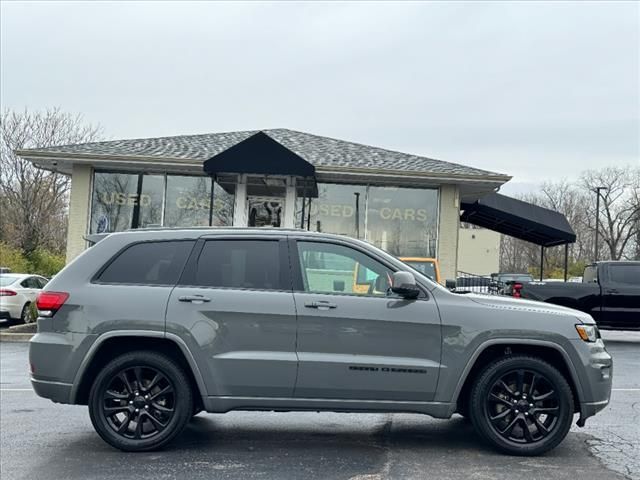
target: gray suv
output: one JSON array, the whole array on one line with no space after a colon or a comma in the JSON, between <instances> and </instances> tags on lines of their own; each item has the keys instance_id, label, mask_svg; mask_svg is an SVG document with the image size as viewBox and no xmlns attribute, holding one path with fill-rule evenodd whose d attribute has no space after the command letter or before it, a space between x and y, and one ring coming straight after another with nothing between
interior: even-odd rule
<instances>
[{"instance_id":1,"label":"gray suv","mask_svg":"<svg viewBox=\"0 0 640 480\"><path fill-rule=\"evenodd\" d=\"M38 332L30 342L31 383L37 394L59 403L87 405L94 428L105 441L120 450L139 451L160 448L178 435L193 415L202 410L218 414L232 410L391 412L412 412L448 419L456 412L470 419L480 435L503 453L534 456L557 446L567 434L575 413L579 414L578 426L608 404L611 386L612 362L591 316L560 306L504 297L452 293L387 253L364 242L340 236L282 229L210 229L142 230L108 235L81 255L50 282L38 298Z\"/></svg>"}]
</instances>

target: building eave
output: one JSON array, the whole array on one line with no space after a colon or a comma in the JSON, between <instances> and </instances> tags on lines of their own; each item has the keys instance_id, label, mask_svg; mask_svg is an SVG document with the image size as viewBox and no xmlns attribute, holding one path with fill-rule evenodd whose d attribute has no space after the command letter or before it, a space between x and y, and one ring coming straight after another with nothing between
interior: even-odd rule
<instances>
[{"instance_id":1,"label":"building eave","mask_svg":"<svg viewBox=\"0 0 640 480\"><path fill-rule=\"evenodd\" d=\"M58 170L55 165L49 166L40 162L55 163L62 162L67 163L96 164L101 167L106 167L110 165L132 168L139 167L156 171L164 169L172 170L187 168L197 172L202 171L203 159L129 155L106 155L94 154L90 155L31 150L16 150L16 154L42 168L49 170ZM451 183L475 183L493 184L497 187L509 181L512 177L507 175L498 174L486 175L469 175L449 173L410 171L387 170L371 168L316 166L317 175L321 177L334 175L347 176L355 179L359 176L365 176L369 178L386 179L417 179L419 184L431 180L438 184Z\"/></svg>"}]
</instances>

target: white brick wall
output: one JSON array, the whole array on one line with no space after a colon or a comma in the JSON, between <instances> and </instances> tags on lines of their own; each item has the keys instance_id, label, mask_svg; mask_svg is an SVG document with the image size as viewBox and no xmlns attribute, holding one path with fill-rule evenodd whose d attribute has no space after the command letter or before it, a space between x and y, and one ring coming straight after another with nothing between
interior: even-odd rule
<instances>
[{"instance_id":1,"label":"white brick wall","mask_svg":"<svg viewBox=\"0 0 640 480\"><path fill-rule=\"evenodd\" d=\"M69 211L67 243L66 259L67 264L86 249L86 242L83 237L88 233L88 223L90 202L92 170L89 166L74 164L72 172Z\"/></svg>"},{"instance_id":2,"label":"white brick wall","mask_svg":"<svg viewBox=\"0 0 640 480\"><path fill-rule=\"evenodd\" d=\"M457 185L443 185L440 189L440 207L439 220L438 243L438 257L442 283L449 279L455 279L457 271L458 239L459 229L459 193Z\"/></svg>"}]
</instances>

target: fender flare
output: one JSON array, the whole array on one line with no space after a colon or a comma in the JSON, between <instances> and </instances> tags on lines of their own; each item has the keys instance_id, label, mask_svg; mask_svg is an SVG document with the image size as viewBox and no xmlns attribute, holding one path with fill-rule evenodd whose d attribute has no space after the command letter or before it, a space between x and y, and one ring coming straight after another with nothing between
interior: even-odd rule
<instances>
[{"instance_id":1,"label":"fender flare","mask_svg":"<svg viewBox=\"0 0 640 480\"><path fill-rule=\"evenodd\" d=\"M470 372L480 355L489 347L496 345L524 345L541 346L551 348L560 353L564 360L576 390L578 404L581 404L584 397L582 385L574 365L570 357L566 351L561 345L549 341L532 339L510 338L500 338L487 340L480 344L476 349L463 370L453 394L452 400L454 407L457 403L461 392Z\"/></svg>"},{"instance_id":2,"label":"fender flare","mask_svg":"<svg viewBox=\"0 0 640 480\"><path fill-rule=\"evenodd\" d=\"M196 362L184 341L177 335L160 331L148 330L114 330L102 334L93 342L81 363L75 375L70 395L70 402L75 405L77 398L78 390L82 380L95 355L101 346L106 340L117 337L140 337L166 339L171 341L176 344L184 356L195 379L200 394L203 398L207 396L207 392L204 380Z\"/></svg>"}]
</instances>

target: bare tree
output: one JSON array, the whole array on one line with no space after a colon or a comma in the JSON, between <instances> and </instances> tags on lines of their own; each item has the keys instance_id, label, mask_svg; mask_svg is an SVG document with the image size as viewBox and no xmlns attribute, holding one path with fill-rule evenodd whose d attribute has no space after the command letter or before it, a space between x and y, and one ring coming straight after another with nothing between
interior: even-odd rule
<instances>
[{"instance_id":1,"label":"bare tree","mask_svg":"<svg viewBox=\"0 0 640 480\"><path fill-rule=\"evenodd\" d=\"M37 168L30 163L19 158L15 153L16 149L39 148L57 145L89 142L98 140L102 131L100 126L88 125L84 122L82 116L62 112L57 107L43 112L16 111L6 110L0 115L0 210L1 221L0 239L21 249L28 255L39 247L62 251L65 244L66 220L70 180L66 175Z\"/></svg>"},{"instance_id":2,"label":"bare tree","mask_svg":"<svg viewBox=\"0 0 640 480\"><path fill-rule=\"evenodd\" d=\"M638 219L640 212L640 168L625 167L609 167L599 170L586 171L581 178L581 186L595 198L596 187L603 187L607 188L601 194L601 206L599 232L607 251L606 259L618 260L631 256L631 247L638 235L640 226ZM595 232L596 214L595 207L596 201L587 202L587 212L590 229Z\"/></svg>"}]
</instances>

